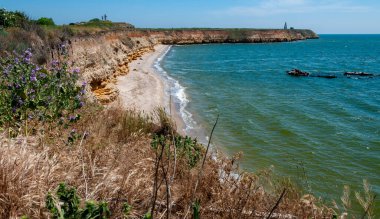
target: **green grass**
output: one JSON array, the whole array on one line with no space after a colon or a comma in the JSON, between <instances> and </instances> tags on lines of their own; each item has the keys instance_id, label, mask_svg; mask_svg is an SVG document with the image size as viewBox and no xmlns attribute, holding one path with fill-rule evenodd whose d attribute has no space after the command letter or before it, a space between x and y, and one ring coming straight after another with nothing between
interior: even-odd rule
<instances>
[{"instance_id":1,"label":"green grass","mask_svg":"<svg viewBox=\"0 0 380 219\"><path fill-rule=\"evenodd\" d=\"M99 20L99 21L92 20L92 21L87 22L83 24L81 24L82 26L95 27L111 27L115 26L113 22L109 21L103 21Z\"/></svg>"}]
</instances>

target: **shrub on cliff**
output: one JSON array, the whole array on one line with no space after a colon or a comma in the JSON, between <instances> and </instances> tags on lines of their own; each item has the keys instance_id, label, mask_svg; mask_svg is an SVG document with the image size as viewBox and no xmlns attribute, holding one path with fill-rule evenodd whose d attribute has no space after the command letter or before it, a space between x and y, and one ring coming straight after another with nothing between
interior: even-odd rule
<instances>
[{"instance_id":1,"label":"shrub on cliff","mask_svg":"<svg viewBox=\"0 0 380 219\"><path fill-rule=\"evenodd\" d=\"M0 10L0 25L1 25L6 28L9 27L22 27L26 24L24 23L29 23L30 21L28 17L25 13L17 11L13 12L11 11L7 11L7 10L3 8L1 9Z\"/></svg>"},{"instance_id":2,"label":"shrub on cliff","mask_svg":"<svg viewBox=\"0 0 380 219\"><path fill-rule=\"evenodd\" d=\"M94 18L94 19L89 20L89 22L100 22L102 21L98 18Z\"/></svg>"},{"instance_id":3,"label":"shrub on cliff","mask_svg":"<svg viewBox=\"0 0 380 219\"><path fill-rule=\"evenodd\" d=\"M35 22L39 25L52 26L56 25L55 24L52 18L40 17L42 18L40 18Z\"/></svg>"},{"instance_id":4,"label":"shrub on cliff","mask_svg":"<svg viewBox=\"0 0 380 219\"><path fill-rule=\"evenodd\" d=\"M97 18L95 18L88 21L89 22L84 23L84 26L97 27L112 27L114 24L110 21L104 21Z\"/></svg>"},{"instance_id":5,"label":"shrub on cliff","mask_svg":"<svg viewBox=\"0 0 380 219\"><path fill-rule=\"evenodd\" d=\"M78 70L76 69L71 72L68 71L67 64L53 61L50 68L46 68L36 65L31 62L32 56L31 50L29 48L21 55L15 53L5 58L0 58L0 127L21 127L23 123L29 120L48 121L48 122L57 120L61 123L76 121L80 116L74 114L76 109L83 106L84 85L81 87L77 86L78 77Z\"/></svg>"}]
</instances>

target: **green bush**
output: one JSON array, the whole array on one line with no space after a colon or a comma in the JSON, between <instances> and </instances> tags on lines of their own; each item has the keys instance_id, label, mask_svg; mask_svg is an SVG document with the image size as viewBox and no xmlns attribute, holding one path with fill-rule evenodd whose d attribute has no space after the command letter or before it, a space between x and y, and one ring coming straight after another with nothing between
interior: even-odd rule
<instances>
[{"instance_id":1,"label":"green bush","mask_svg":"<svg viewBox=\"0 0 380 219\"><path fill-rule=\"evenodd\" d=\"M185 137L180 136L176 136L175 139L175 145L177 149L180 153L180 155L186 157L190 166L190 167L194 167L198 162L201 158L202 152L202 146L198 144L196 139L193 139L187 136Z\"/></svg>"},{"instance_id":2,"label":"green bush","mask_svg":"<svg viewBox=\"0 0 380 219\"><path fill-rule=\"evenodd\" d=\"M103 202L98 203L94 201L90 201L86 202L84 209L80 208L80 199L76 192L75 188L68 188L65 183L61 183L58 188L55 197L50 192L46 198L46 207L50 212L52 218L57 219L105 219L110 217L110 212L107 203Z\"/></svg>"},{"instance_id":3,"label":"green bush","mask_svg":"<svg viewBox=\"0 0 380 219\"><path fill-rule=\"evenodd\" d=\"M25 24L30 22L30 20L26 14L22 12L16 11L15 12L7 11L6 9L2 8L0 10L0 25L6 28L9 27L23 27Z\"/></svg>"},{"instance_id":4,"label":"green bush","mask_svg":"<svg viewBox=\"0 0 380 219\"><path fill-rule=\"evenodd\" d=\"M89 20L89 22L100 22L102 21L98 18L94 18L94 19Z\"/></svg>"},{"instance_id":5,"label":"green bush","mask_svg":"<svg viewBox=\"0 0 380 219\"><path fill-rule=\"evenodd\" d=\"M128 217L130 214L132 209L132 205L131 207L127 202L124 202L123 205L123 211L124 217Z\"/></svg>"},{"instance_id":6,"label":"green bush","mask_svg":"<svg viewBox=\"0 0 380 219\"><path fill-rule=\"evenodd\" d=\"M202 145L198 144L196 139L193 139L189 137L188 136L184 137L178 135L174 137L174 144L177 150L177 156L181 157L186 159L188 163L191 168L195 167L198 162L201 158L202 154ZM171 143L172 145L172 138L171 136L159 135L154 135L151 143L151 147L155 150L156 150L161 147L168 148Z\"/></svg>"},{"instance_id":7,"label":"green bush","mask_svg":"<svg viewBox=\"0 0 380 219\"><path fill-rule=\"evenodd\" d=\"M97 27L111 27L115 25L110 21L104 21L97 18L93 18L95 19L92 19L85 23L84 26Z\"/></svg>"},{"instance_id":8,"label":"green bush","mask_svg":"<svg viewBox=\"0 0 380 219\"><path fill-rule=\"evenodd\" d=\"M55 26L55 24L52 18L40 17L42 18L40 18L35 22L39 25L52 26Z\"/></svg>"},{"instance_id":9,"label":"green bush","mask_svg":"<svg viewBox=\"0 0 380 219\"><path fill-rule=\"evenodd\" d=\"M15 54L0 59L0 127L21 127L24 121L30 120L34 120L50 122L58 120L62 123L75 121L78 116L74 114L76 109L83 107L84 91L85 83L81 87L77 85L79 76L79 70L75 69L69 73L67 64L56 61L52 62L50 68L47 68L36 65L31 62L32 54L30 48L21 55Z\"/></svg>"}]
</instances>

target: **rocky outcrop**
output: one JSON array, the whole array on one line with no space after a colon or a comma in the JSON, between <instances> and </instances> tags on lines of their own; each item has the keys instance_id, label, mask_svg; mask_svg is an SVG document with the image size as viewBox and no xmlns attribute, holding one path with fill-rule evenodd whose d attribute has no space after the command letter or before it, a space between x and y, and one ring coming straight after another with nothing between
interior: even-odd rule
<instances>
[{"instance_id":1,"label":"rocky outcrop","mask_svg":"<svg viewBox=\"0 0 380 219\"><path fill-rule=\"evenodd\" d=\"M319 37L311 30L264 30L242 29L197 29L163 30L133 30L100 32L92 35L82 36L74 36L69 39L70 49L69 59L73 65L81 69L82 77L90 86L89 88L99 101L105 104L113 101L118 95L118 91L114 84L117 76L125 74L129 71L128 65L132 60L136 60L145 53L153 50L154 45L159 44L191 44L214 43L252 43L275 42L284 42L317 38Z\"/></svg>"}]
</instances>

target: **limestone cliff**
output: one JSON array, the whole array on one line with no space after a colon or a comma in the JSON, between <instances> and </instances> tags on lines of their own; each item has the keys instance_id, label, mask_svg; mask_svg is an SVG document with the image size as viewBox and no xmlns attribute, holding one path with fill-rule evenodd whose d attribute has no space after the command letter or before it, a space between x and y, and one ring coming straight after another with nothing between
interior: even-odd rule
<instances>
[{"instance_id":1,"label":"limestone cliff","mask_svg":"<svg viewBox=\"0 0 380 219\"><path fill-rule=\"evenodd\" d=\"M301 40L319 38L313 31L309 30L266 30L244 29L200 29L198 30L184 29L182 30L170 30L152 31L148 31L149 35L153 37L161 43L166 44L191 44L214 43L254 43L277 42L283 42Z\"/></svg>"},{"instance_id":2,"label":"limestone cliff","mask_svg":"<svg viewBox=\"0 0 380 219\"><path fill-rule=\"evenodd\" d=\"M100 32L95 34L83 36L73 36L68 41L70 45L70 59L73 65L80 68L82 72L83 79L88 82L91 86L90 88L100 102L107 103L117 98L118 92L114 85L117 76L128 72L128 64L133 60L137 59L144 53L152 50L154 45L159 44L190 44L213 43L251 43L274 42L283 42L319 38L314 32L309 30L263 30L241 29L184 29L180 30L139 30L117 31Z\"/></svg>"}]
</instances>

